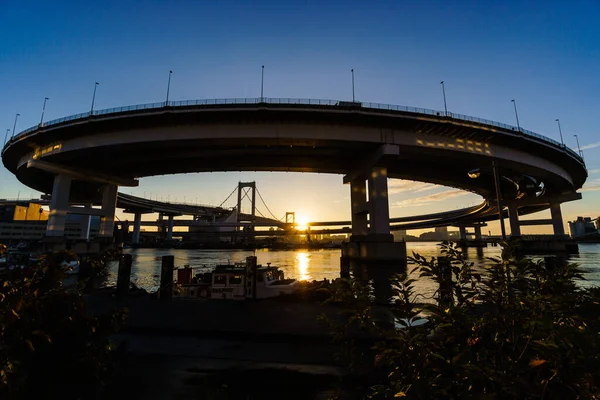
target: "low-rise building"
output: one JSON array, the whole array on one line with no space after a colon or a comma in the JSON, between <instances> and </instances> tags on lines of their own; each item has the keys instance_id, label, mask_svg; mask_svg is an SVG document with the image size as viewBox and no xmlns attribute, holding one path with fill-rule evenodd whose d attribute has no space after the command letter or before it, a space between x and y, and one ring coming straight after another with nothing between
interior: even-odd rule
<instances>
[{"instance_id":1,"label":"low-rise building","mask_svg":"<svg viewBox=\"0 0 600 400\"><path fill-rule=\"evenodd\" d=\"M22 241L37 240L41 239L45 236L48 217L48 210L45 210L41 204L30 202L17 201L13 202L7 202L0 204L0 241L6 243ZM65 237L69 239L79 239L85 237L82 227L86 225L86 220L90 216L68 214L65 229ZM98 234L100 222L100 217L96 216L92 216L90 226L90 239L95 238Z\"/></svg>"},{"instance_id":2,"label":"low-rise building","mask_svg":"<svg viewBox=\"0 0 600 400\"><path fill-rule=\"evenodd\" d=\"M595 224L590 217L584 217L578 216L576 220L568 222L571 235L574 238L592 234L597 234L599 229L598 224L598 219L595 220L597 224Z\"/></svg>"}]
</instances>

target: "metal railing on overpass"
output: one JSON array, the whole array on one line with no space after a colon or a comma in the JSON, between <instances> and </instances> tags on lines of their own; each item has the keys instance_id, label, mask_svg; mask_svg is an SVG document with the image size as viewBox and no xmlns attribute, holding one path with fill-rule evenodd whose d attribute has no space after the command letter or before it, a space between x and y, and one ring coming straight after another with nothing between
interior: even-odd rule
<instances>
[{"instance_id":1,"label":"metal railing on overpass","mask_svg":"<svg viewBox=\"0 0 600 400\"><path fill-rule=\"evenodd\" d=\"M81 113L48 121L29 128L19 133L6 144L7 145L20 136L25 135L40 128L88 118L92 116L101 116L133 111L159 109L167 107L183 107L198 106L248 104L303 105L336 106L345 106L354 105L363 109L387 110L451 118L462 121L467 121L500 128L507 130L521 133L527 136L533 137L561 148L585 165L583 158L573 150L555 140L526 129L520 128L514 126L485 119L454 113L422 108L366 102L352 102L336 100L289 98L275 98L260 97L256 98L236 98L214 99L186 100L150 103L104 109Z\"/></svg>"}]
</instances>

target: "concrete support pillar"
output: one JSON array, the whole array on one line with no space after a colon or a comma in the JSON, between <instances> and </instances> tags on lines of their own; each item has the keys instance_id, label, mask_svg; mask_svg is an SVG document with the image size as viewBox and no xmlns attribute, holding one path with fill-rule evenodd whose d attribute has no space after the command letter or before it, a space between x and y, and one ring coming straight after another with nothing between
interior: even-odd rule
<instances>
[{"instance_id":1,"label":"concrete support pillar","mask_svg":"<svg viewBox=\"0 0 600 400\"><path fill-rule=\"evenodd\" d=\"M387 168L383 167L373 167L368 180L369 196L370 219L369 223L370 227L369 233L377 235L390 235L389 207L387 181Z\"/></svg>"},{"instance_id":2,"label":"concrete support pillar","mask_svg":"<svg viewBox=\"0 0 600 400\"><path fill-rule=\"evenodd\" d=\"M459 226L459 239L462 240L466 240L467 238L467 231L465 226Z\"/></svg>"},{"instance_id":3,"label":"concrete support pillar","mask_svg":"<svg viewBox=\"0 0 600 400\"><path fill-rule=\"evenodd\" d=\"M171 240L173 236L174 217L173 215L169 215L168 219L167 238L169 240Z\"/></svg>"},{"instance_id":4,"label":"concrete support pillar","mask_svg":"<svg viewBox=\"0 0 600 400\"><path fill-rule=\"evenodd\" d=\"M159 213L157 221L158 232L163 232L163 214Z\"/></svg>"},{"instance_id":5,"label":"concrete support pillar","mask_svg":"<svg viewBox=\"0 0 600 400\"><path fill-rule=\"evenodd\" d=\"M481 227L480 225L476 225L474 226L475 236L475 240L479 241L482 240Z\"/></svg>"},{"instance_id":6,"label":"concrete support pillar","mask_svg":"<svg viewBox=\"0 0 600 400\"><path fill-rule=\"evenodd\" d=\"M139 244L140 239L141 223L141 213L138 212L134 214L134 228L132 238L132 244Z\"/></svg>"},{"instance_id":7,"label":"concrete support pillar","mask_svg":"<svg viewBox=\"0 0 600 400\"><path fill-rule=\"evenodd\" d=\"M560 204L556 203L550 206L551 215L554 233L556 235L565 235L564 227L564 223L562 218L562 214Z\"/></svg>"},{"instance_id":8,"label":"concrete support pillar","mask_svg":"<svg viewBox=\"0 0 600 400\"><path fill-rule=\"evenodd\" d=\"M521 232L520 227L518 216L518 206L514 205L509 205L508 209L509 211L509 220L511 233L511 237L517 237L521 236Z\"/></svg>"},{"instance_id":9,"label":"concrete support pillar","mask_svg":"<svg viewBox=\"0 0 600 400\"><path fill-rule=\"evenodd\" d=\"M69 204L69 199L71 183L71 178L65 175L57 175L54 179L53 189L51 199L50 210L46 232L46 236L53 237L64 237L65 233L65 226L67 218L67 211Z\"/></svg>"},{"instance_id":10,"label":"concrete support pillar","mask_svg":"<svg viewBox=\"0 0 600 400\"><path fill-rule=\"evenodd\" d=\"M366 183L365 179L358 178L351 181L351 200L352 222L352 236L365 236L368 232L368 215L367 204Z\"/></svg>"},{"instance_id":11,"label":"concrete support pillar","mask_svg":"<svg viewBox=\"0 0 600 400\"><path fill-rule=\"evenodd\" d=\"M103 216L101 217L100 224L99 237L113 237L114 225L118 186L113 184L108 184L103 186L102 193L102 208Z\"/></svg>"},{"instance_id":12,"label":"concrete support pillar","mask_svg":"<svg viewBox=\"0 0 600 400\"><path fill-rule=\"evenodd\" d=\"M82 216L81 225L81 239L83 239L87 241L89 241L90 237L90 231L92 215L84 215ZM92 204L85 204L84 207L87 208L92 208Z\"/></svg>"}]
</instances>

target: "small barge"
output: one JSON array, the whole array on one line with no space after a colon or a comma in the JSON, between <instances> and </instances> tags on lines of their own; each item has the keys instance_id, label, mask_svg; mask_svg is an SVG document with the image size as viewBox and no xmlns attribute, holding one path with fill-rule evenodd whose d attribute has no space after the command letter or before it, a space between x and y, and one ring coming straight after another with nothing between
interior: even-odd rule
<instances>
[{"instance_id":1,"label":"small barge","mask_svg":"<svg viewBox=\"0 0 600 400\"><path fill-rule=\"evenodd\" d=\"M177 283L174 287L174 296L186 298L231 299L238 300L267 298L292 293L300 288L296 279L285 279L283 271L269 263L265 266L257 265L255 257L248 257L245 263L241 263L222 265L217 265L212 272L200 273L193 276L193 269L188 266L177 270Z\"/></svg>"}]
</instances>

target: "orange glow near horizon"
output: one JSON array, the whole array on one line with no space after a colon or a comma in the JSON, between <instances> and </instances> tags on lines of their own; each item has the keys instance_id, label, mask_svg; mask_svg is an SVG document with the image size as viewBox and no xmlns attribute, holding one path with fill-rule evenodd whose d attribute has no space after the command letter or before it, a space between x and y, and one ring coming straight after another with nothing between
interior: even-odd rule
<instances>
[{"instance_id":1,"label":"orange glow near horizon","mask_svg":"<svg viewBox=\"0 0 600 400\"><path fill-rule=\"evenodd\" d=\"M296 229L299 230L304 231L308 229L308 223L310 222L309 218L304 215L298 215L300 216L296 216Z\"/></svg>"}]
</instances>

